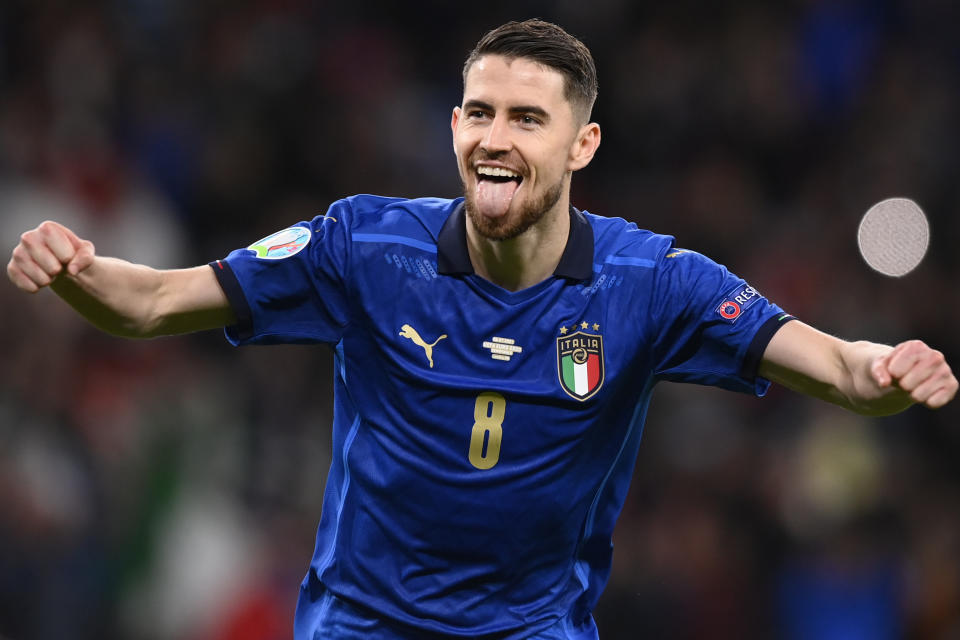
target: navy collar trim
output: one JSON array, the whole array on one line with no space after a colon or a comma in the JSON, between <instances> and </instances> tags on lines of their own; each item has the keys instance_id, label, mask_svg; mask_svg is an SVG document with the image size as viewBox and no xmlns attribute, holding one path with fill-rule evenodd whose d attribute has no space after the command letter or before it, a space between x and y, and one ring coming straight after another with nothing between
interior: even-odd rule
<instances>
[{"instance_id":1,"label":"navy collar trim","mask_svg":"<svg viewBox=\"0 0 960 640\"><path fill-rule=\"evenodd\" d=\"M571 206L570 211L570 230L564 251L554 272L554 276L583 281L591 279L593 274L594 238L592 228L583 213ZM466 235L466 215L462 201L450 214L439 233L437 242L438 256L438 270L440 274L447 275L473 274L474 270L468 254Z\"/></svg>"}]
</instances>

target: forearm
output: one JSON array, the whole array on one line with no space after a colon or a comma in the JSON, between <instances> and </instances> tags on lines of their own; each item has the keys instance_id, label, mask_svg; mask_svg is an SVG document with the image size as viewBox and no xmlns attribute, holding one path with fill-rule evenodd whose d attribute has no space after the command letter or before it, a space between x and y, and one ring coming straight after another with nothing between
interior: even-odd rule
<instances>
[{"instance_id":1,"label":"forearm","mask_svg":"<svg viewBox=\"0 0 960 640\"><path fill-rule=\"evenodd\" d=\"M52 282L51 288L81 315L97 328L117 336L143 338L221 327L232 322L232 314L210 268L206 266L180 270L159 270L113 258L96 257L92 265L75 276L63 273Z\"/></svg>"},{"instance_id":2,"label":"forearm","mask_svg":"<svg viewBox=\"0 0 960 640\"><path fill-rule=\"evenodd\" d=\"M951 401L956 394L958 383L942 353L917 340L904 341L894 347L865 341L847 342L828 335L798 321L793 321L783 326L769 342L759 368L759 375L796 391L834 403L864 415L887 415L899 412L917 402L931 408L939 408Z\"/></svg>"},{"instance_id":3,"label":"forearm","mask_svg":"<svg viewBox=\"0 0 960 640\"><path fill-rule=\"evenodd\" d=\"M902 410L910 404L908 395L905 404L895 389L881 387L870 377L870 363L889 352L891 347L869 342L846 342L795 322L792 327L785 327L780 331L802 333L806 341L800 348L795 348L796 343L779 342L769 349L760 369L760 375L792 390L823 400L864 415L885 415Z\"/></svg>"}]
</instances>

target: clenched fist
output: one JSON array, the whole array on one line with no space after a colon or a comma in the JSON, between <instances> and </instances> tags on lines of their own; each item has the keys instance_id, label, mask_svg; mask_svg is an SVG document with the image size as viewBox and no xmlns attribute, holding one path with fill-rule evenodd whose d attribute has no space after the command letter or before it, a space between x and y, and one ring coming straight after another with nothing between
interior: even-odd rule
<instances>
[{"instance_id":1,"label":"clenched fist","mask_svg":"<svg viewBox=\"0 0 960 640\"><path fill-rule=\"evenodd\" d=\"M908 394L913 401L935 409L941 407L953 399L958 389L958 382L942 353L917 340L911 340L900 344L884 356L876 359L871 366L871 374L878 385L883 388L895 385Z\"/></svg>"},{"instance_id":2,"label":"clenched fist","mask_svg":"<svg viewBox=\"0 0 960 640\"><path fill-rule=\"evenodd\" d=\"M6 270L10 280L23 291L34 293L40 289L51 284L64 270L71 275L75 275L93 265L95 254L93 243L80 238L69 229L55 222L45 221L36 228L21 235L21 240L14 249Z\"/></svg>"}]
</instances>

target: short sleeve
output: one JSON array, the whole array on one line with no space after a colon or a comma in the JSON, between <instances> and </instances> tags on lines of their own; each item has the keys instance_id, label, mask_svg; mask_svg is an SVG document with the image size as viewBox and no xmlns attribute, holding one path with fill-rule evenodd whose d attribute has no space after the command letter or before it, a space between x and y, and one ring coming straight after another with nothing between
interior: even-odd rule
<instances>
[{"instance_id":1,"label":"short sleeve","mask_svg":"<svg viewBox=\"0 0 960 640\"><path fill-rule=\"evenodd\" d=\"M716 386L763 396L769 387L770 382L758 377L757 370L767 344L779 327L793 318L742 279L731 273L723 266L698 253L680 249L669 249L660 261L651 306L651 312L656 330L654 341L655 374L658 379Z\"/></svg>"},{"instance_id":2,"label":"short sleeve","mask_svg":"<svg viewBox=\"0 0 960 640\"><path fill-rule=\"evenodd\" d=\"M302 222L272 234L211 264L238 320L237 324L226 328L226 337L233 345L289 343L337 343L348 321L347 266L349 262L349 207L341 201L332 205L326 216L319 216L308 222Z\"/></svg>"}]
</instances>

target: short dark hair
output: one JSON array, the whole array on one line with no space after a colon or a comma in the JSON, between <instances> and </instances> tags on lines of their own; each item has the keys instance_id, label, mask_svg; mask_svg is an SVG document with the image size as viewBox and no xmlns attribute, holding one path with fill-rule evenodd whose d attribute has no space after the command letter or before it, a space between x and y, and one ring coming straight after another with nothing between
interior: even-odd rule
<instances>
[{"instance_id":1,"label":"short dark hair","mask_svg":"<svg viewBox=\"0 0 960 640\"><path fill-rule=\"evenodd\" d=\"M512 21L490 31L483 36L468 56L463 67L463 79L465 84L468 71L479 58L489 54L500 55L510 58L526 58L557 71L564 76L564 96L571 103L575 115L581 118L584 122L588 121L598 92L598 85L595 64L589 49L579 40L557 25L537 19Z\"/></svg>"}]
</instances>

